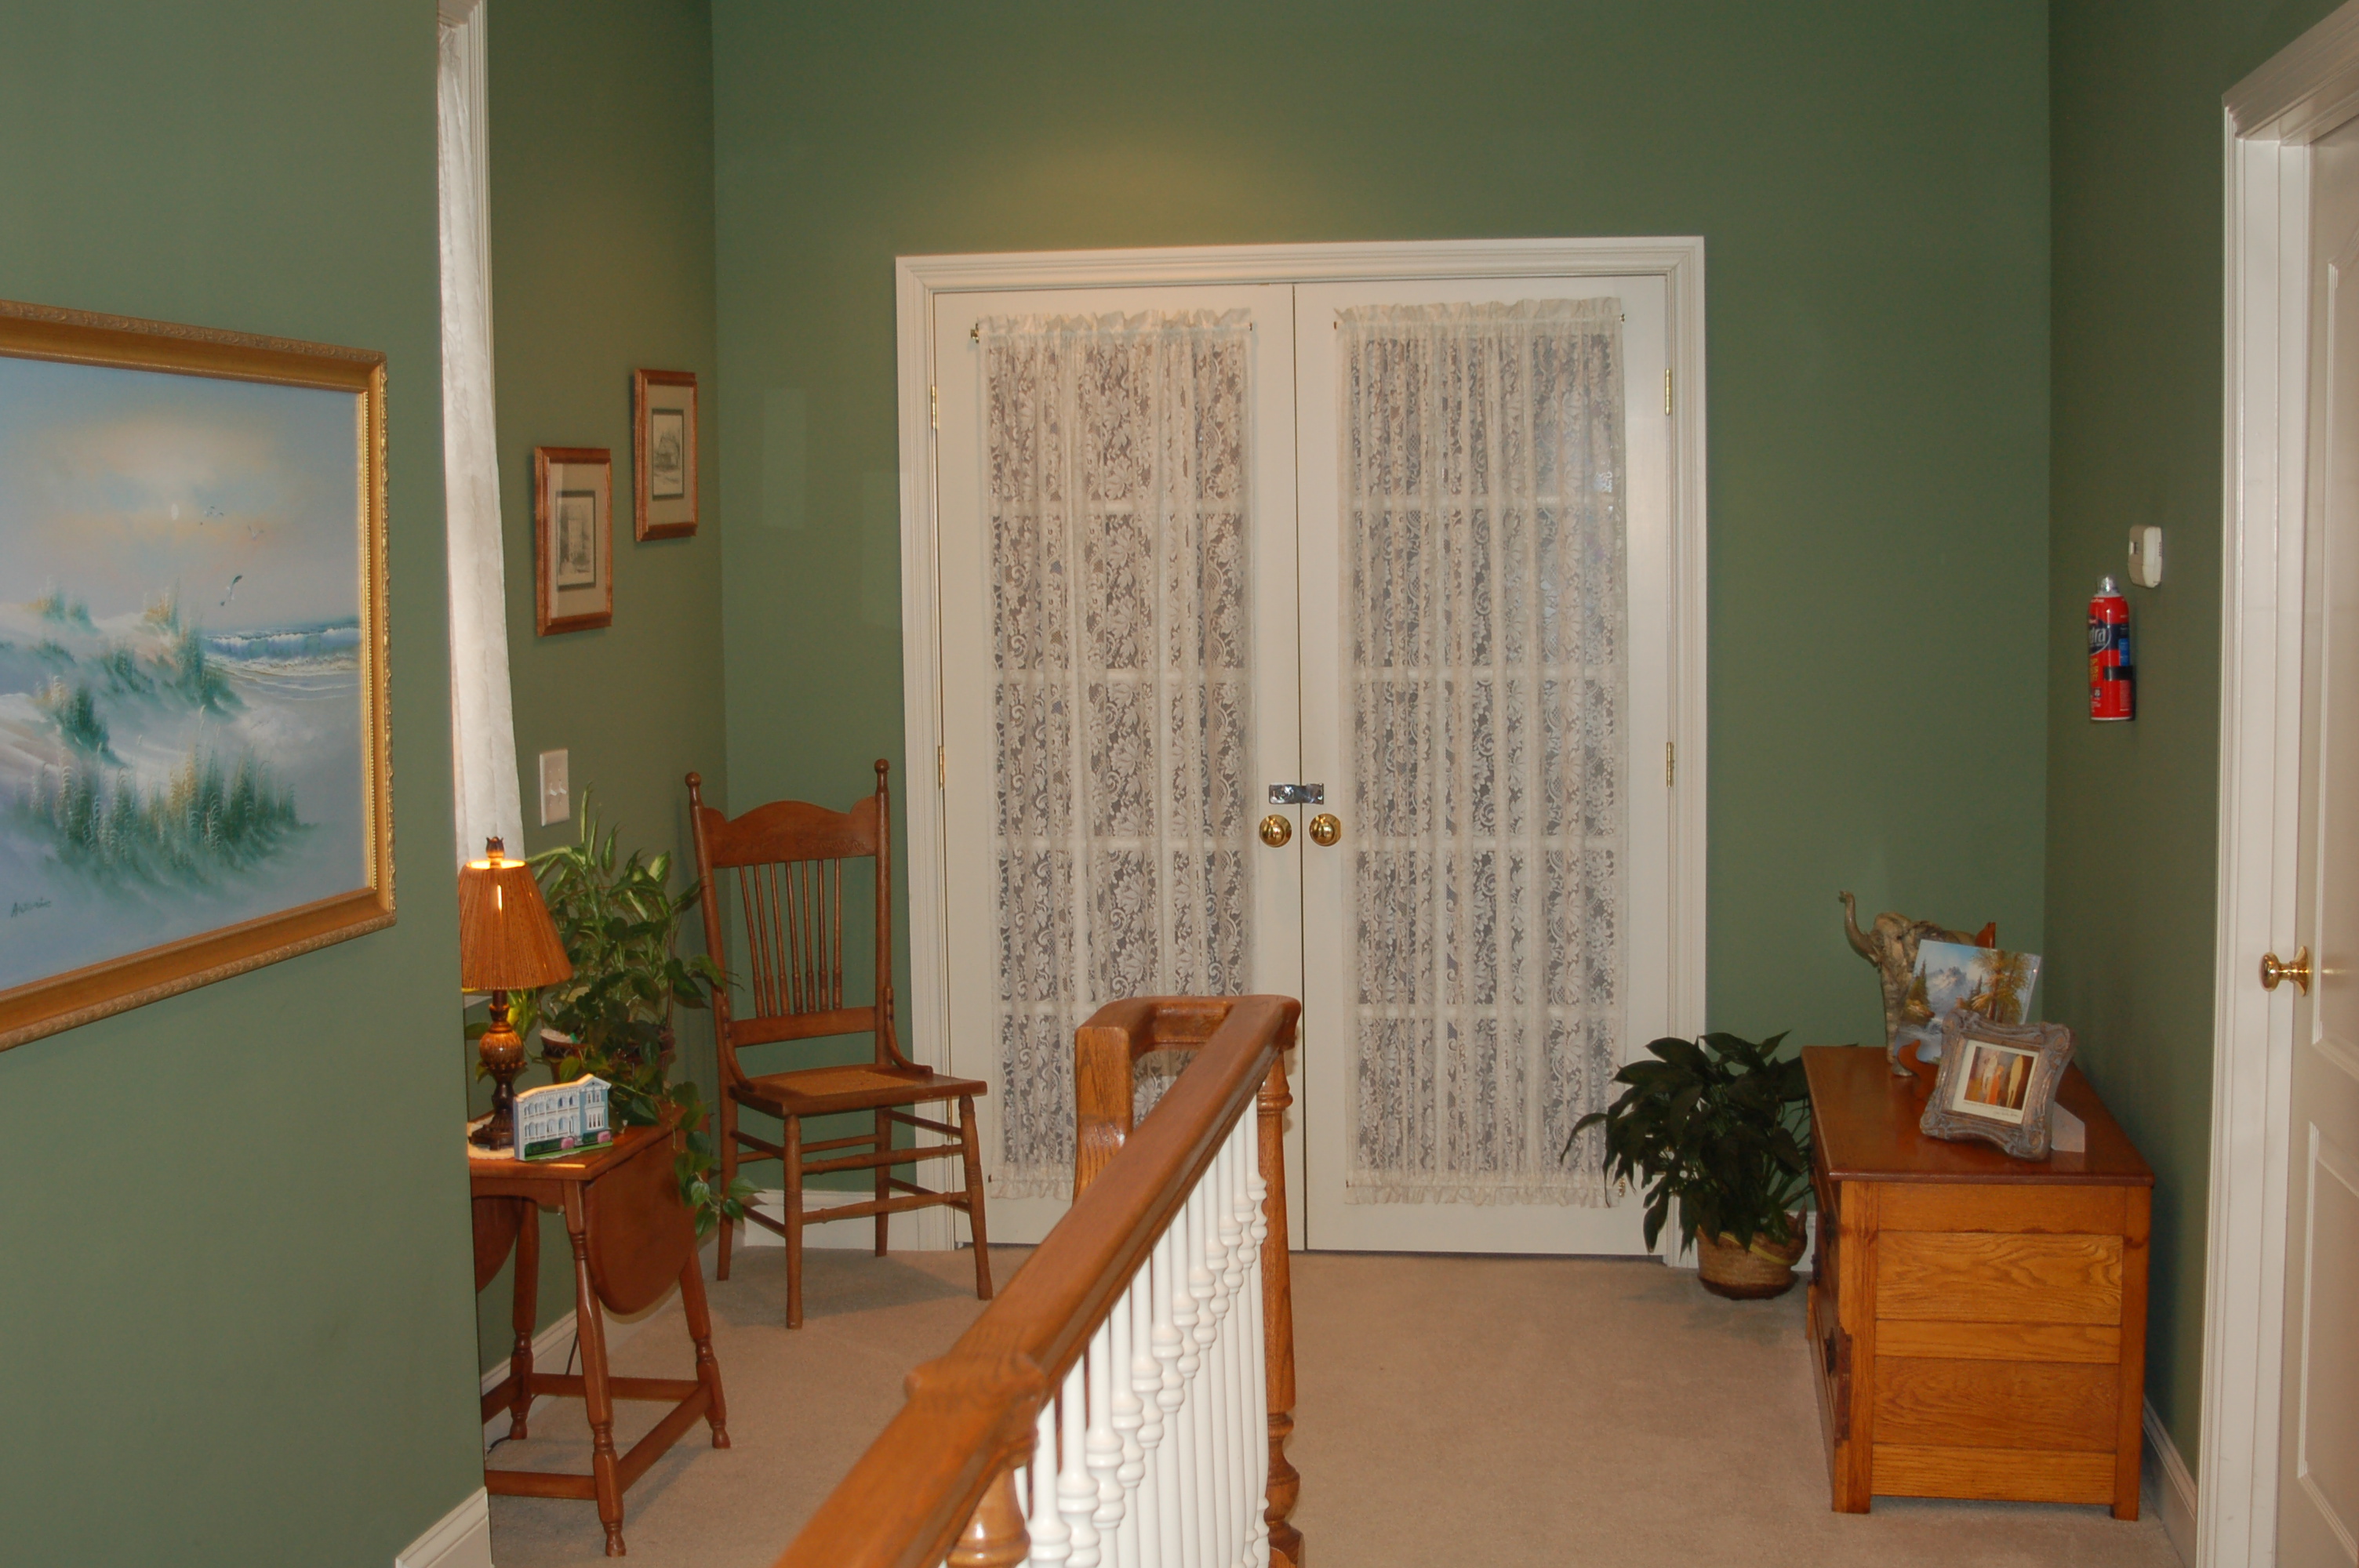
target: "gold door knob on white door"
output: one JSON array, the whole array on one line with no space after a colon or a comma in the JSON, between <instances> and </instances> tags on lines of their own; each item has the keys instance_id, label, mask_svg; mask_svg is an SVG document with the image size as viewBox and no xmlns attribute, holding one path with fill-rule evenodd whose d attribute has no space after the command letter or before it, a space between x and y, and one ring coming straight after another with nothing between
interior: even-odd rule
<instances>
[{"instance_id":1,"label":"gold door knob on white door","mask_svg":"<svg viewBox=\"0 0 2359 1568\"><path fill-rule=\"evenodd\" d=\"M1282 848L1289 842L1292 836L1292 825L1289 818L1279 813L1272 813L1265 816L1259 827L1259 837L1266 845L1272 848Z\"/></svg>"},{"instance_id":2,"label":"gold door knob on white door","mask_svg":"<svg viewBox=\"0 0 2359 1568\"><path fill-rule=\"evenodd\" d=\"M2259 965L2260 981L2265 989L2274 990L2282 979L2291 979L2302 994L2307 995L2311 984L2311 968L2309 950L2304 944L2290 961L2280 961L2273 952L2264 954Z\"/></svg>"},{"instance_id":3,"label":"gold door knob on white door","mask_svg":"<svg viewBox=\"0 0 2359 1568\"><path fill-rule=\"evenodd\" d=\"M1331 847L1340 839L1342 827L1339 818L1332 814L1322 812L1313 816L1308 825L1307 831L1314 842L1322 847Z\"/></svg>"}]
</instances>

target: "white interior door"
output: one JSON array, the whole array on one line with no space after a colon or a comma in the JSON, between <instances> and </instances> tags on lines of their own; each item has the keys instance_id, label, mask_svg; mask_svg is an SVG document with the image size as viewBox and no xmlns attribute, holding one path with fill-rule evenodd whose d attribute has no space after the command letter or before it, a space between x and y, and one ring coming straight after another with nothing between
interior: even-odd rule
<instances>
[{"instance_id":1,"label":"white interior door","mask_svg":"<svg viewBox=\"0 0 2359 1568\"><path fill-rule=\"evenodd\" d=\"M1221 926L1245 957L1212 989L1301 994L1299 862L1254 839L1263 782L1299 773L1293 444L1292 290L1284 285L1227 285L942 293L930 329L935 384L945 967L950 1070L994 1086L979 1107L994 1239L1037 1242L1068 1206L1038 1132L1011 1138L1010 1095L1036 1096L1034 1128L1054 1124L1038 1108L1065 1095L1063 1179L1070 1180L1071 1032L1099 1002L1173 986L1150 978L1158 953ZM1218 730L1197 708L1219 701L1190 684L1209 660L1244 679L1247 756L1173 758L1159 751L1176 729ZM1238 550L1221 591L1241 589L1245 636L1157 616L1173 584L1223 550ZM1145 314L1244 325L1185 364L1120 351L1126 325ZM1160 828L1207 765L1245 787L1215 830L1178 842ZM1002 755L1046 745L1074 783L1009 803ZM1151 888L1182 860L1233 854L1235 874L1187 908ZM1019 363L1006 325L1025 318L1091 324ZM1071 867L1087 857L1126 857L1150 892L1080 886ZM1044 971L1038 949L1053 943L1082 954L1061 994L1016 995ZM1298 1130L1287 1151L1292 1216L1301 1215ZM1223 397L1243 401L1242 427L1213 432ZM1050 612L1023 624L1010 597L1047 598ZM1172 504L1169 476L1192 465L1202 472ZM1225 653L1178 648L1183 633ZM1044 691L1044 666L1063 670ZM1026 904L1049 913L1027 925ZM1062 527L1064 547L1040 535Z\"/></svg>"},{"instance_id":2,"label":"white interior door","mask_svg":"<svg viewBox=\"0 0 2359 1568\"><path fill-rule=\"evenodd\" d=\"M1571 1118L1610 1096L1603 1082L1643 1042L1672 1029L1669 805L1671 464L1666 279L1642 276L1407 280L1303 286L1296 295L1304 781L1321 783L1341 838L1324 848L1297 835L1304 870L1304 1093L1308 1244L1321 1249L1585 1253L1643 1252L1640 1205L1607 1193L1589 1149L1569 1162L1560 1152ZM1496 306L1548 301L1616 301L1579 314L1619 383L1618 404L1581 439L1566 435L1554 460L1533 431L1475 431L1471 406L1496 393L1494 421L1542 420L1537 391L1516 411L1514 380L1550 374L1529 350L1501 348L1487 369L1364 326L1367 308ZM1620 730L1612 777L1582 777L1604 752L1582 752L1559 730L1601 723ZM1619 648L1578 629L1608 592L1621 594ZM1380 463L1366 454L1378 442L1402 450Z\"/></svg>"},{"instance_id":3,"label":"white interior door","mask_svg":"<svg viewBox=\"0 0 2359 1568\"><path fill-rule=\"evenodd\" d=\"M2310 997L2295 999L2280 1434L2277 1562L2287 1568L2359 1563L2359 122L2313 146L2311 478L2304 598L2305 665L2299 944L2309 948L2316 980Z\"/></svg>"}]
</instances>

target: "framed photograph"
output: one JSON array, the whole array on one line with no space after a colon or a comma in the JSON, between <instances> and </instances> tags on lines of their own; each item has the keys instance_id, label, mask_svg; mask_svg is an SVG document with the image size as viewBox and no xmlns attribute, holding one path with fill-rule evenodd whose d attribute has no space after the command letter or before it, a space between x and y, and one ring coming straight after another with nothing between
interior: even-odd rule
<instances>
[{"instance_id":1,"label":"framed photograph","mask_svg":"<svg viewBox=\"0 0 2359 1568\"><path fill-rule=\"evenodd\" d=\"M2050 1152L2050 1119L2055 1094L2074 1047L2073 1033L2060 1024L2006 1025L1961 1009L1944 1020L1940 1066L1919 1125L1927 1136L1953 1140L1977 1139L1993 1143L2017 1159L2045 1160Z\"/></svg>"},{"instance_id":2,"label":"framed photograph","mask_svg":"<svg viewBox=\"0 0 2359 1568\"><path fill-rule=\"evenodd\" d=\"M534 448L534 510L536 557L536 626L541 635L609 626L614 615L611 500L611 452L605 449L543 448Z\"/></svg>"},{"instance_id":3,"label":"framed photograph","mask_svg":"<svg viewBox=\"0 0 2359 1568\"><path fill-rule=\"evenodd\" d=\"M691 536L698 524L697 382L693 373L636 369L633 379L634 437L635 538L643 541Z\"/></svg>"},{"instance_id":4,"label":"framed photograph","mask_svg":"<svg viewBox=\"0 0 2359 1568\"><path fill-rule=\"evenodd\" d=\"M388 925L395 920L386 668L384 355L371 351L0 301L0 1049Z\"/></svg>"}]
</instances>

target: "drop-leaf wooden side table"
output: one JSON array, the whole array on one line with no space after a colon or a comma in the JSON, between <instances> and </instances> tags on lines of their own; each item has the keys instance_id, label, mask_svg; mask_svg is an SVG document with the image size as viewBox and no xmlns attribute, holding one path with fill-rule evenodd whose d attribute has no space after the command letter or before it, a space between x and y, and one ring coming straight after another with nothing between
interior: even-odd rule
<instances>
[{"instance_id":1,"label":"drop-leaf wooden side table","mask_svg":"<svg viewBox=\"0 0 2359 1568\"><path fill-rule=\"evenodd\" d=\"M1930 1140L1918 1130L1928 1086L1922 1076L1895 1076L1881 1048L1815 1047L1803 1050L1814 1121L1814 1183L1821 1216L1807 1318L1835 1510L1864 1513L1875 1494L2109 1504L2117 1519L2137 1518L2152 1173L2077 1069L2068 1070L2057 1098L2086 1122L2086 1152L2021 1162L1987 1144Z\"/></svg>"},{"instance_id":2,"label":"drop-leaf wooden side table","mask_svg":"<svg viewBox=\"0 0 2359 1568\"><path fill-rule=\"evenodd\" d=\"M512 1248L516 1252L514 1306L515 1346L508 1376L481 1399L485 1422L505 1407L511 1414L511 1438L523 1439L535 1394L582 1398L593 1442L591 1474L485 1469L485 1487L491 1494L593 1499L606 1535L606 1555L625 1555L623 1494L701 1415L709 1422L713 1447L728 1448L724 1402L691 1219L679 1195L667 1128L625 1129L613 1145L575 1157L527 1162L511 1159L471 1159L477 1290L487 1285ZM601 1307L628 1315L651 1306L677 1280L698 1374L694 1379L614 1378L609 1372ZM578 1377L536 1371L532 1353L538 1267L538 1207L561 1210L573 1251L578 1336L582 1369ZM627 1454L617 1455L613 1433L615 1398L673 1402L673 1407Z\"/></svg>"}]
</instances>

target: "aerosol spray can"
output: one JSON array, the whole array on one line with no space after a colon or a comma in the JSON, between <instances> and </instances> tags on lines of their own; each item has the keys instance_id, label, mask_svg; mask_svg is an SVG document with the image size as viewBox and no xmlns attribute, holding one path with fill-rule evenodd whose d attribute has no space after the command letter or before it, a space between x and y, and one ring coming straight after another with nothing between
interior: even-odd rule
<instances>
[{"instance_id":1,"label":"aerosol spray can","mask_svg":"<svg viewBox=\"0 0 2359 1568\"><path fill-rule=\"evenodd\" d=\"M2090 716L2095 721L2129 720L2135 717L2135 668L2132 655L2127 602L2112 577L2106 576L2088 607Z\"/></svg>"}]
</instances>

